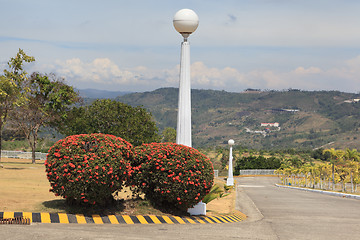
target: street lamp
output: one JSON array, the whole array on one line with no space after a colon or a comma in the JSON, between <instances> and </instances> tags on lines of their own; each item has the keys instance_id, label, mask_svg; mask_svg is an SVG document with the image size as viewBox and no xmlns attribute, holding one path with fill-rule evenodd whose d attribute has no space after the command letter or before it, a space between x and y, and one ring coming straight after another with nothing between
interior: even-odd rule
<instances>
[{"instance_id":1,"label":"street lamp","mask_svg":"<svg viewBox=\"0 0 360 240\"><path fill-rule=\"evenodd\" d=\"M177 12L174 16L173 20L173 24L176 30L183 36L184 40L181 45L180 75L179 90L178 108L177 125L177 132L176 143L181 144L192 147L191 126L191 94L190 71L190 45L188 41L187 41L190 34L194 32L197 28L199 23L199 19L197 15L193 10L187 9L182 9Z\"/></svg>"},{"instance_id":2,"label":"street lamp","mask_svg":"<svg viewBox=\"0 0 360 240\"><path fill-rule=\"evenodd\" d=\"M235 143L233 139L231 139L228 141L229 147L230 145L229 160L228 173L227 184L228 186L232 186L234 185L233 172L232 162L233 158L232 153L232 147Z\"/></svg>"},{"instance_id":3,"label":"street lamp","mask_svg":"<svg viewBox=\"0 0 360 240\"><path fill-rule=\"evenodd\" d=\"M184 145L192 148L191 123L191 92L190 69L190 45L188 41L189 35L193 33L197 28L199 23L199 19L197 15L193 10L187 9L182 9L177 12L174 16L173 20L173 24L175 28L183 37L183 41L181 45L180 75L179 88L178 110L177 121L177 128L176 143ZM206 204L201 201L193 207L188 209L188 213L192 215L206 215Z\"/></svg>"}]
</instances>

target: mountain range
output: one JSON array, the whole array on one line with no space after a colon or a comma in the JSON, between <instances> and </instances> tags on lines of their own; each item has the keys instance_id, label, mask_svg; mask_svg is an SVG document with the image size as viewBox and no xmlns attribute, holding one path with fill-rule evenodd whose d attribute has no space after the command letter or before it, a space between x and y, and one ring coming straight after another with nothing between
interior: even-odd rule
<instances>
[{"instance_id":1,"label":"mountain range","mask_svg":"<svg viewBox=\"0 0 360 240\"><path fill-rule=\"evenodd\" d=\"M348 148L360 148L360 120L360 95L358 94L335 91L303 91L292 89L285 91L263 91L252 89L239 93L211 90L202 90L192 89L192 134L194 147L205 147L226 146L228 139L234 139L236 144L249 148L262 149L279 149L290 148L313 149L323 147ZM163 88L148 92L129 93L116 97L116 100L135 106L142 106L152 113L160 132L167 127L176 128L178 93L178 88Z\"/></svg>"},{"instance_id":2,"label":"mountain range","mask_svg":"<svg viewBox=\"0 0 360 240\"><path fill-rule=\"evenodd\" d=\"M112 91L93 89L76 89L79 93L79 95L83 98L92 98L99 99L112 98L116 98L116 97L131 93L132 92L124 91Z\"/></svg>"},{"instance_id":3,"label":"mountain range","mask_svg":"<svg viewBox=\"0 0 360 240\"><path fill-rule=\"evenodd\" d=\"M338 148L360 148L360 95L358 94L335 91L304 91L293 89L282 91L263 91L256 89L249 89L243 92L237 93L222 91L192 89L192 134L194 147L207 147L226 146L228 139L234 139L237 145L258 149L280 149L289 148L306 149L327 148L331 147ZM153 91L145 92L121 92L90 89L79 89L80 95L91 102L94 98L112 98L133 106L143 106L152 114L160 133L167 127L176 128L178 96L178 88L162 88Z\"/></svg>"}]
</instances>

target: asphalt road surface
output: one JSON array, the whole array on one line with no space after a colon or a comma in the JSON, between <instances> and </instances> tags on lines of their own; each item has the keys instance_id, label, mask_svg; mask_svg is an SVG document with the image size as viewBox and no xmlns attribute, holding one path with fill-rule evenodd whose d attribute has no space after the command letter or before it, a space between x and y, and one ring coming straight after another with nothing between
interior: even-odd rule
<instances>
[{"instance_id":1,"label":"asphalt road surface","mask_svg":"<svg viewBox=\"0 0 360 240\"><path fill-rule=\"evenodd\" d=\"M344 198L316 193L284 188L279 188L273 185L277 181L273 178L252 178L243 178L238 181L239 188L245 191L247 196L249 196L263 216L262 222L270 224L272 230L279 239L352 239L360 239L360 201L358 200Z\"/></svg>"},{"instance_id":2,"label":"asphalt road surface","mask_svg":"<svg viewBox=\"0 0 360 240\"><path fill-rule=\"evenodd\" d=\"M29 226L13 225L0 225L0 239L74 239L210 239L287 239L360 239L360 201L289 189L278 188L273 185L277 182L277 178L269 178L265 177L253 178L237 178L237 209L248 215L248 219L239 223L195 225L98 225L34 224Z\"/></svg>"}]
</instances>

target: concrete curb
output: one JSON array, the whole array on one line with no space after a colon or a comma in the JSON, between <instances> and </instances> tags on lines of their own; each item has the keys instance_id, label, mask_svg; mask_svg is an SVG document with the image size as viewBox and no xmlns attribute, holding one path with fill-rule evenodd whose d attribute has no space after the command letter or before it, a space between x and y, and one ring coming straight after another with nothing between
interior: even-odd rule
<instances>
[{"instance_id":1,"label":"concrete curb","mask_svg":"<svg viewBox=\"0 0 360 240\"><path fill-rule=\"evenodd\" d=\"M264 217L260 211L252 200L245 192L243 188L242 188L238 185L236 185L236 192L237 194L236 199L237 197L236 204L236 210L238 210L246 214L247 216L248 221L253 222L258 221L264 218Z\"/></svg>"},{"instance_id":2,"label":"concrete curb","mask_svg":"<svg viewBox=\"0 0 360 240\"><path fill-rule=\"evenodd\" d=\"M246 215L240 212L230 215L208 216L192 216L188 217L168 216L159 216L151 215L145 216L139 215L135 216L125 215L109 215L103 216L97 215L85 216L81 214L53 213L42 213L20 212L0 212L0 219L9 219L20 218L29 219L31 223L51 223L74 224L204 224L227 223L231 223L243 221L246 217Z\"/></svg>"},{"instance_id":3,"label":"concrete curb","mask_svg":"<svg viewBox=\"0 0 360 240\"><path fill-rule=\"evenodd\" d=\"M297 187L288 186L277 184L275 184L275 186L285 188L295 189L305 191L314 192L329 195L335 196L342 197L350 198L360 200L360 195L356 195L343 193L338 192L326 191L322 190L312 189Z\"/></svg>"}]
</instances>

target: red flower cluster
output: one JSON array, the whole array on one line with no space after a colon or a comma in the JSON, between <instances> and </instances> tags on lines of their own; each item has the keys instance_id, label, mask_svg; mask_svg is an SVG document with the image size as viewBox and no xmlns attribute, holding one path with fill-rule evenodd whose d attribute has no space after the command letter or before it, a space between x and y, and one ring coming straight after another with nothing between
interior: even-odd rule
<instances>
[{"instance_id":1,"label":"red flower cluster","mask_svg":"<svg viewBox=\"0 0 360 240\"><path fill-rule=\"evenodd\" d=\"M131 178L133 182L146 196L153 204L165 207L176 208L184 210L200 202L210 190L213 184L213 166L210 160L204 155L197 150L186 146L173 143L153 143L149 144L144 144L138 147L134 148L131 164L134 172Z\"/></svg>"},{"instance_id":2,"label":"red flower cluster","mask_svg":"<svg viewBox=\"0 0 360 240\"><path fill-rule=\"evenodd\" d=\"M45 163L47 176L51 185L50 191L65 198L70 199L73 201L94 204L105 204L113 199L112 194L123 187L124 183L130 175L131 167L128 160L132 153L132 145L126 141L113 135L101 134L84 134L70 136L57 142L50 149Z\"/></svg>"},{"instance_id":3,"label":"red flower cluster","mask_svg":"<svg viewBox=\"0 0 360 240\"><path fill-rule=\"evenodd\" d=\"M113 199L112 195L116 190L120 190L125 184L135 186L140 191L154 204L169 208L176 208L185 210L199 202L210 190L213 184L213 167L211 161L204 155L195 149L173 143L152 143L133 148L131 144L120 138L105 134L83 134L68 137L59 141L51 147L45 164L47 175L51 185L50 191L71 201L83 203L104 205Z\"/></svg>"}]
</instances>

